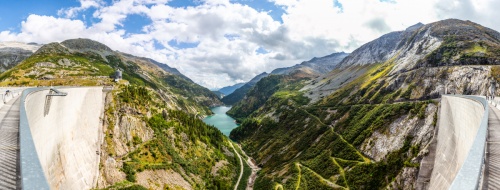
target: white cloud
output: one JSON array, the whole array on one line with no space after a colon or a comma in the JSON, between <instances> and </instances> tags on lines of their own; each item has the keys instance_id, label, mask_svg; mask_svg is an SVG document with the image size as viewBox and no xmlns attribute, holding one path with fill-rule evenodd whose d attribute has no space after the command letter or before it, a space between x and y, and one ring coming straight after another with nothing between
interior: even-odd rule
<instances>
[{"instance_id":1,"label":"white cloud","mask_svg":"<svg viewBox=\"0 0 500 190\"><path fill-rule=\"evenodd\" d=\"M267 0L284 9L281 23L272 19L268 12L258 11L248 6L235 3L228 0L200 0L198 6L181 8L168 6L168 0L128 0L114 1L107 5L101 0L80 0L81 6L59 10L59 17L31 15L21 23L21 31L17 33L10 31L0 31L1 41L20 41L46 43L81 37L97 40L117 50L135 55L149 57L177 68L196 82L210 88L220 87L239 82L247 81L259 73L281 67L293 65L316 56L322 56L338 51L351 51L363 44L391 31L400 30L419 22L428 23L452 17L462 19L468 19L498 30L500 26L500 13L494 9L500 6L500 2L495 0L396 0L383 2L375 0ZM139 33L132 33L122 28L129 15L140 15L149 20ZM93 15L81 15L94 18L98 22L89 24L75 18L91 8ZM184 49L172 46L172 42L181 44L186 43L198 44L196 47ZM256 53L259 48L266 49L267 54Z\"/></svg>"},{"instance_id":2,"label":"white cloud","mask_svg":"<svg viewBox=\"0 0 500 190\"><path fill-rule=\"evenodd\" d=\"M478 23L484 26L500 31L500 12L498 9L500 6L500 1L496 0L438 0L434 6L436 13L439 18L448 17L456 18L466 20L470 20L474 22Z\"/></svg>"},{"instance_id":3,"label":"white cloud","mask_svg":"<svg viewBox=\"0 0 500 190\"><path fill-rule=\"evenodd\" d=\"M86 25L82 21L78 20L73 20L62 18L56 18L49 16L30 15L26 20L21 23L22 27L21 33L17 34L17 38L30 42L49 43L55 41L59 41L65 39L77 38L85 34Z\"/></svg>"},{"instance_id":4,"label":"white cloud","mask_svg":"<svg viewBox=\"0 0 500 190\"><path fill-rule=\"evenodd\" d=\"M67 17L68 18L72 18L74 17L80 12L93 7L94 8L98 8L105 4L104 3L102 0L79 0L79 1L81 5L80 7L72 7L64 9L60 9L58 12L58 15Z\"/></svg>"}]
</instances>

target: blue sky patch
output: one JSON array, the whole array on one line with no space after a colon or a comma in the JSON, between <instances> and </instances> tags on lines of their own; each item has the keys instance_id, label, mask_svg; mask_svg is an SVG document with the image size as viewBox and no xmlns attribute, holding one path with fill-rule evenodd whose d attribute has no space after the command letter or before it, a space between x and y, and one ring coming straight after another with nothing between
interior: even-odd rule
<instances>
[{"instance_id":1,"label":"blue sky patch","mask_svg":"<svg viewBox=\"0 0 500 190\"><path fill-rule=\"evenodd\" d=\"M394 3L395 5L396 1L394 0L378 0L381 2Z\"/></svg>"},{"instance_id":2,"label":"blue sky patch","mask_svg":"<svg viewBox=\"0 0 500 190\"><path fill-rule=\"evenodd\" d=\"M176 40L171 40L167 43L172 47L180 49L195 48L199 45L200 42L191 43L187 42L179 42Z\"/></svg>"},{"instance_id":3,"label":"blue sky patch","mask_svg":"<svg viewBox=\"0 0 500 190\"><path fill-rule=\"evenodd\" d=\"M163 49L166 47L158 41L157 40L153 40L153 44L155 49Z\"/></svg>"},{"instance_id":4,"label":"blue sky patch","mask_svg":"<svg viewBox=\"0 0 500 190\"><path fill-rule=\"evenodd\" d=\"M268 13L273 19L273 20L278 21L281 23L283 23L281 16L285 13L284 9L267 0L230 0L232 4L233 3L238 3L243 5L247 5L258 11L263 11Z\"/></svg>"},{"instance_id":5,"label":"blue sky patch","mask_svg":"<svg viewBox=\"0 0 500 190\"><path fill-rule=\"evenodd\" d=\"M239 38L240 36L236 34L225 34L224 37L230 41L233 41Z\"/></svg>"},{"instance_id":6,"label":"blue sky patch","mask_svg":"<svg viewBox=\"0 0 500 190\"><path fill-rule=\"evenodd\" d=\"M265 54L270 53L268 51L261 47L259 47L256 51L257 54Z\"/></svg>"},{"instance_id":7,"label":"blue sky patch","mask_svg":"<svg viewBox=\"0 0 500 190\"><path fill-rule=\"evenodd\" d=\"M195 7L199 5L200 3L198 1L188 0L172 0L167 3L168 6L179 8L186 7Z\"/></svg>"},{"instance_id":8,"label":"blue sky patch","mask_svg":"<svg viewBox=\"0 0 500 190\"><path fill-rule=\"evenodd\" d=\"M93 14L96 10L96 8L90 8L81 12L80 13L76 18L77 18L85 23L86 26L90 26L101 21L101 19L93 17Z\"/></svg>"},{"instance_id":9,"label":"blue sky patch","mask_svg":"<svg viewBox=\"0 0 500 190\"><path fill-rule=\"evenodd\" d=\"M129 33L134 33L138 34L139 33L143 33L142 28L147 25L151 24L152 21L148 18L142 15L136 14L131 14L133 15L128 15L126 19L122 22L123 27L122 28L126 30Z\"/></svg>"},{"instance_id":10,"label":"blue sky patch","mask_svg":"<svg viewBox=\"0 0 500 190\"><path fill-rule=\"evenodd\" d=\"M338 0L334 0L334 7L335 7L339 8L342 13L343 11L343 6Z\"/></svg>"},{"instance_id":11,"label":"blue sky patch","mask_svg":"<svg viewBox=\"0 0 500 190\"><path fill-rule=\"evenodd\" d=\"M55 1L51 0L17 0L13 1L9 0L2 0L0 3L0 12L2 13L0 17L0 31L9 30L13 32L20 32L21 26L21 22L26 20L27 17L31 14L43 15L56 17L58 10L64 8L81 6L78 1L70 0L59 0Z\"/></svg>"}]
</instances>

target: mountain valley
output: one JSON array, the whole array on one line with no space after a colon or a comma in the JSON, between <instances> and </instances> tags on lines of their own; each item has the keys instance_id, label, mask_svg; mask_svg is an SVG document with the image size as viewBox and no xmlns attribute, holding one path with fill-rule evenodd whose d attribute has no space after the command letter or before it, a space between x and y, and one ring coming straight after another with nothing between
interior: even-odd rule
<instances>
[{"instance_id":1,"label":"mountain valley","mask_svg":"<svg viewBox=\"0 0 500 190\"><path fill-rule=\"evenodd\" d=\"M82 38L50 43L44 45L13 42L0 44L0 87L27 86L31 87L46 86L103 86L106 90L104 100L104 114L100 117L103 141L98 152L99 172L94 189L101 189L426 189L429 177L422 160L430 159L437 139L442 94L486 95L491 80L500 81L500 33L470 21L448 19L427 24L418 23L402 31L391 32L363 45L350 53L339 52L316 58L288 67L261 73L248 82L226 87L214 92L198 84L175 68L155 60L116 51L97 41ZM233 129L227 137L218 127L203 122L215 114L220 114Z\"/></svg>"}]
</instances>

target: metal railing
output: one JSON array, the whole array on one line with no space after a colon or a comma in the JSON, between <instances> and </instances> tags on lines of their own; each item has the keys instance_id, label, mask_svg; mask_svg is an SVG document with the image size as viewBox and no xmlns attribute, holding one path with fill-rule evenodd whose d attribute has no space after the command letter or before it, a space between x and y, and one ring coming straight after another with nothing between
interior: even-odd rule
<instances>
[{"instance_id":1,"label":"metal railing","mask_svg":"<svg viewBox=\"0 0 500 190\"><path fill-rule=\"evenodd\" d=\"M488 123L489 108L488 103L484 97L476 96L470 96L454 95L452 96L470 99L479 102L483 105L485 111L481 121L480 126L477 133L472 145L464 162L452 183L450 189L455 190L467 190L478 189L481 182L484 163Z\"/></svg>"}]
</instances>

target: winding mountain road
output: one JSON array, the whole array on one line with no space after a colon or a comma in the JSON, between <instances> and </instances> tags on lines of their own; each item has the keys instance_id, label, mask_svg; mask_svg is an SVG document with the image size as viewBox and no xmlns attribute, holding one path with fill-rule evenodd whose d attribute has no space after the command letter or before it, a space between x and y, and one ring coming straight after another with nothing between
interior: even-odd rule
<instances>
[{"instance_id":1,"label":"winding mountain road","mask_svg":"<svg viewBox=\"0 0 500 190\"><path fill-rule=\"evenodd\" d=\"M232 143L230 143L231 146L238 157L239 158L240 166L240 172L239 177L235 185L234 190L237 190L242 177L244 168L242 159L240 155L236 149L234 147Z\"/></svg>"}]
</instances>

